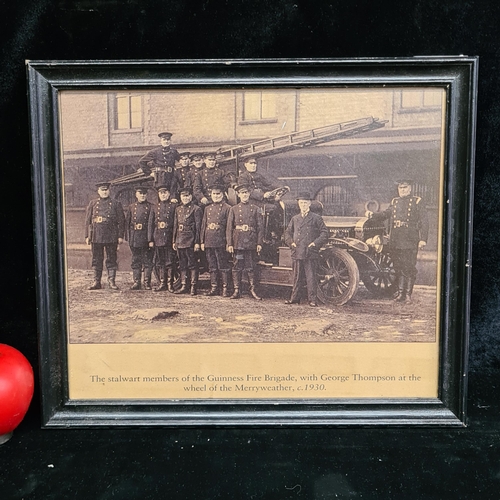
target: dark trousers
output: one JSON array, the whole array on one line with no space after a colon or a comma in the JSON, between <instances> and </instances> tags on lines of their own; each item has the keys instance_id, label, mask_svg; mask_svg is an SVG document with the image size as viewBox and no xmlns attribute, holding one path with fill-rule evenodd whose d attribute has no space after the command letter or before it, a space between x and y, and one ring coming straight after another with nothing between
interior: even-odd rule
<instances>
[{"instance_id":1,"label":"dark trousers","mask_svg":"<svg viewBox=\"0 0 500 500\"><path fill-rule=\"evenodd\" d=\"M408 249L391 249L391 255L393 260L394 270L398 276L406 276L404 277L415 279L417 274L416 264L417 262L418 247Z\"/></svg>"},{"instance_id":2,"label":"dark trousers","mask_svg":"<svg viewBox=\"0 0 500 500\"><path fill-rule=\"evenodd\" d=\"M229 262L229 257L227 252L224 247L218 247L214 248L205 248L205 252L208 265L209 272L225 271L229 271L230 267Z\"/></svg>"},{"instance_id":3,"label":"dark trousers","mask_svg":"<svg viewBox=\"0 0 500 500\"><path fill-rule=\"evenodd\" d=\"M130 247L132 255L132 259L131 266L132 270L138 270L142 271L143 267L146 269L152 269L153 258L154 252L152 248L148 247Z\"/></svg>"},{"instance_id":4,"label":"dark trousers","mask_svg":"<svg viewBox=\"0 0 500 500\"><path fill-rule=\"evenodd\" d=\"M156 265L168 268L172 268L174 261L174 250L170 247L164 246L155 247L156 253Z\"/></svg>"},{"instance_id":5,"label":"dark trousers","mask_svg":"<svg viewBox=\"0 0 500 500\"><path fill-rule=\"evenodd\" d=\"M237 271L251 271L255 270L257 258L256 251L252 250L246 250L236 249L234 255L233 265L233 269Z\"/></svg>"},{"instance_id":6,"label":"dark trousers","mask_svg":"<svg viewBox=\"0 0 500 500\"><path fill-rule=\"evenodd\" d=\"M118 243L116 242L114 243L91 243L92 257L92 267L102 272L103 268L104 256L104 251L106 251L106 260L105 265L108 270L117 270L117 249Z\"/></svg>"},{"instance_id":7,"label":"dark trousers","mask_svg":"<svg viewBox=\"0 0 500 500\"><path fill-rule=\"evenodd\" d=\"M296 302L300 301L301 289L305 282L307 287L308 299L309 302L317 302L317 259L303 259L305 260L292 259L293 279L293 283L291 299L292 302Z\"/></svg>"},{"instance_id":8,"label":"dark trousers","mask_svg":"<svg viewBox=\"0 0 500 500\"><path fill-rule=\"evenodd\" d=\"M179 260L179 271L195 270L199 269L198 268L198 263L195 254L194 249L191 247L187 248L177 248L177 252Z\"/></svg>"}]
</instances>

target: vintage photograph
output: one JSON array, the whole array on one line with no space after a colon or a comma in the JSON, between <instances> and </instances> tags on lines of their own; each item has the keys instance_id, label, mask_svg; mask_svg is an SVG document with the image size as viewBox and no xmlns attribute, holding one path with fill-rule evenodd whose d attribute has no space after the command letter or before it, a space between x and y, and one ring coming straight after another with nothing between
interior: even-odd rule
<instances>
[{"instance_id":1,"label":"vintage photograph","mask_svg":"<svg viewBox=\"0 0 500 500\"><path fill-rule=\"evenodd\" d=\"M209 89L106 91L63 90L58 93L62 165L68 326L69 344L211 343L437 343L439 336L441 228L446 91L440 86L372 87Z\"/></svg>"}]
</instances>

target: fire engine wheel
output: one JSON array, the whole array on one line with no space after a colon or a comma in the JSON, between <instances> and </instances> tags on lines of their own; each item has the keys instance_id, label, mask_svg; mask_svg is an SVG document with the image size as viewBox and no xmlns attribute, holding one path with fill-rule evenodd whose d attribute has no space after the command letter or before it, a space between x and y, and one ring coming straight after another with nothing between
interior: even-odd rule
<instances>
[{"instance_id":1,"label":"fire engine wheel","mask_svg":"<svg viewBox=\"0 0 500 500\"><path fill-rule=\"evenodd\" d=\"M374 259L377 265L377 269L362 273L362 281L370 293L377 297L382 298L391 297L397 289L396 277L393 265L393 262L389 254L383 252L375 255Z\"/></svg>"},{"instance_id":2,"label":"fire engine wheel","mask_svg":"<svg viewBox=\"0 0 500 500\"><path fill-rule=\"evenodd\" d=\"M356 263L352 256L344 249L331 248L322 252L318 265L318 299L326 305L333 306L343 305L353 298L359 286L359 271Z\"/></svg>"}]
</instances>

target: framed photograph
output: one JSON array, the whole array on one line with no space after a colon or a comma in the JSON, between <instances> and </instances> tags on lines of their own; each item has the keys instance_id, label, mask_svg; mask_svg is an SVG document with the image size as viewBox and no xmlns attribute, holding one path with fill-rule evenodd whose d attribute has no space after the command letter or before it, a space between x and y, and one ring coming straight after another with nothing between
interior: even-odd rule
<instances>
[{"instance_id":1,"label":"framed photograph","mask_svg":"<svg viewBox=\"0 0 500 500\"><path fill-rule=\"evenodd\" d=\"M50 428L79 426L319 425L326 426L380 425L466 426L466 396L473 191L477 58L460 56L397 59L311 60L235 60L27 61L31 123L43 425Z\"/></svg>"}]
</instances>

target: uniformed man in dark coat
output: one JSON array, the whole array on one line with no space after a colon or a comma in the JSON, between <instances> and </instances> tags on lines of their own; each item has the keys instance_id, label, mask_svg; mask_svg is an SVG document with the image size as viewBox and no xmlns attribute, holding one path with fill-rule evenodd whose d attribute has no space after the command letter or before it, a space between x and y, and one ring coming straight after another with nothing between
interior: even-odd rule
<instances>
[{"instance_id":1,"label":"uniformed man in dark coat","mask_svg":"<svg viewBox=\"0 0 500 500\"><path fill-rule=\"evenodd\" d=\"M96 184L99 197L89 203L86 213L85 232L85 240L88 245L91 245L92 253L92 266L94 273L94 281L88 290L96 290L102 288L101 281L104 258L104 251L106 251L106 265L108 276L108 283L110 288L114 290L119 290L115 283L117 266L117 245L122 243L124 235L125 219L123 209L121 203L115 200L110 197L110 182L101 182Z\"/></svg>"},{"instance_id":2,"label":"uniformed man in dark coat","mask_svg":"<svg viewBox=\"0 0 500 500\"><path fill-rule=\"evenodd\" d=\"M257 255L262 251L263 233L263 222L261 208L253 203L249 202L250 196L250 187L246 185L237 185L235 189L240 199L240 203L232 207L229 212L226 235L228 250L233 256L233 273L234 294L229 298L236 299L241 298L241 293L242 273L246 272L249 284L249 291L251 296L257 300L261 300L256 291L257 279L256 275Z\"/></svg>"},{"instance_id":3,"label":"uniformed man in dark coat","mask_svg":"<svg viewBox=\"0 0 500 500\"><path fill-rule=\"evenodd\" d=\"M421 198L417 196L412 196L412 180L405 179L398 182L398 197L393 198L388 208L384 211L376 213L367 212L367 216L379 221L389 220L390 253L392 258L396 277L397 292L395 300L399 302L411 303L411 298L417 274L416 266L418 250L423 249L426 245L428 237L429 226L427 212Z\"/></svg>"},{"instance_id":4,"label":"uniformed man in dark coat","mask_svg":"<svg viewBox=\"0 0 500 500\"><path fill-rule=\"evenodd\" d=\"M240 172L237 181L238 185L247 185L251 188L250 199L254 202L260 204L268 202L278 201L273 193L279 186L270 181L265 177L261 173L257 172L257 159L254 157L250 157L244 160L244 167Z\"/></svg>"},{"instance_id":5,"label":"uniformed man in dark coat","mask_svg":"<svg viewBox=\"0 0 500 500\"><path fill-rule=\"evenodd\" d=\"M176 185L179 192L182 188L187 187L193 188L194 181L193 168L190 164L190 152L180 152L179 155L179 165L175 171ZM175 197L178 201L179 197L178 192L175 193Z\"/></svg>"},{"instance_id":6,"label":"uniformed man in dark coat","mask_svg":"<svg viewBox=\"0 0 500 500\"><path fill-rule=\"evenodd\" d=\"M133 273L133 278L134 282L131 288L133 290L141 290L141 277L144 268L144 288L151 291L151 279L154 251L149 245L150 241L148 237L148 228L150 212L153 209L152 204L147 201L147 188L139 186L135 189L135 193L137 201L129 206L126 216L127 239L132 253L132 261L131 265Z\"/></svg>"},{"instance_id":7,"label":"uniformed man in dark coat","mask_svg":"<svg viewBox=\"0 0 500 500\"><path fill-rule=\"evenodd\" d=\"M179 266L181 281L181 288L174 293L188 293L188 273L190 277L190 291L191 295L197 295L198 265L196 254L200 249L200 235L203 212L201 208L196 205L192 202L192 192L191 188L183 188L180 192L181 204L176 208L174 220L173 247L177 252L179 260Z\"/></svg>"},{"instance_id":8,"label":"uniformed man in dark coat","mask_svg":"<svg viewBox=\"0 0 500 500\"><path fill-rule=\"evenodd\" d=\"M308 301L311 307L317 307L317 266L320 248L328 242L328 230L321 216L310 211L311 197L308 192L299 193L297 200L301 212L292 218L285 232L285 242L291 249L293 276L293 284L291 298L284 303L297 305L300 301L300 294L304 281L307 287Z\"/></svg>"},{"instance_id":9,"label":"uniformed man in dark coat","mask_svg":"<svg viewBox=\"0 0 500 500\"><path fill-rule=\"evenodd\" d=\"M170 192L166 186L159 186L157 190L159 198L158 204L154 205L150 212L148 226L148 238L150 247L154 247L156 267L157 267L160 281L159 286L153 290L156 292L167 290L173 294L174 271L175 257L173 247L173 231L176 205L169 200L170 196Z\"/></svg>"},{"instance_id":10,"label":"uniformed man in dark coat","mask_svg":"<svg viewBox=\"0 0 500 500\"><path fill-rule=\"evenodd\" d=\"M217 167L217 159L215 153L209 153L204 155L205 167L199 171L195 179L195 183L193 187L193 193L199 204L203 207L211 203L210 191L210 187L216 184L225 186L225 172L221 168Z\"/></svg>"},{"instance_id":11,"label":"uniformed man in dark coat","mask_svg":"<svg viewBox=\"0 0 500 500\"><path fill-rule=\"evenodd\" d=\"M219 291L219 283L218 285L219 273L222 283L222 297L229 297L229 292L228 288L230 275L229 256L227 251L226 232L228 216L231 208L224 200L224 185L217 184L211 187L211 194L212 204L208 205L204 212L201 229L201 250L205 252L210 276L211 288L208 294L210 296L218 295Z\"/></svg>"},{"instance_id":12,"label":"uniformed man in dark coat","mask_svg":"<svg viewBox=\"0 0 500 500\"><path fill-rule=\"evenodd\" d=\"M139 161L139 170L145 174L154 176L154 186L156 187L160 185L167 186L172 194L177 193L177 188L175 174L175 164L179 159L179 155L178 151L170 146L171 142L172 133L168 132L163 132L157 135L160 136L161 146L154 149L145 154Z\"/></svg>"}]
</instances>

